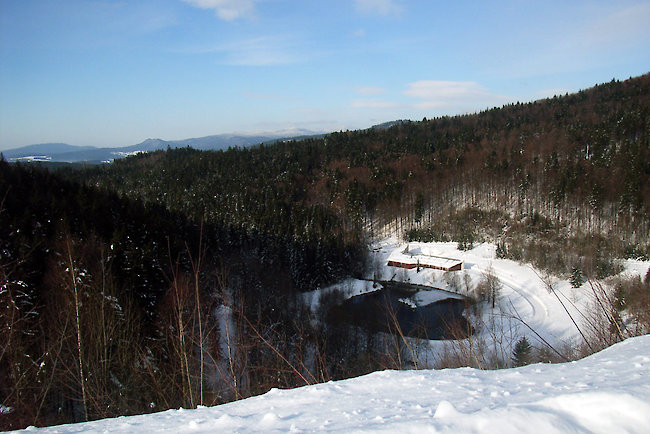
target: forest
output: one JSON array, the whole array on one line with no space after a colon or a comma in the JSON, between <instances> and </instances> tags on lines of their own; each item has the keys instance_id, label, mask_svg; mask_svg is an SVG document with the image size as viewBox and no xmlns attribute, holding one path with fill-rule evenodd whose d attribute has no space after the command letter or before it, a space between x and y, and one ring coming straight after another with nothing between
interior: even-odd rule
<instances>
[{"instance_id":1,"label":"forest","mask_svg":"<svg viewBox=\"0 0 650 434\"><path fill-rule=\"evenodd\" d=\"M370 238L409 231L435 239L490 239L503 243L506 253L516 258L527 253L519 232L533 230L552 233L578 249L585 237L598 239L588 244L605 244L600 250L614 250L617 255L647 255L649 239L650 159L648 154L650 74L622 82L613 81L577 93L523 104L517 103L471 115L440 118L418 122L402 121L387 129L372 129L334 133L322 138L217 152L201 152L189 149L143 154L111 165L83 171L71 171L65 175L87 185L97 185L143 201L165 205L168 209L182 212L190 218L241 229L246 232L356 247ZM464 223L482 219L478 214L497 213L472 225Z\"/></svg>"},{"instance_id":2,"label":"forest","mask_svg":"<svg viewBox=\"0 0 650 434\"><path fill-rule=\"evenodd\" d=\"M300 303L300 294L363 273L371 266L367 248L372 241L389 236L421 241L454 241L463 249L485 240L496 244L499 257L527 262L557 275L599 279L618 273L620 258L650 258L650 74L624 81L612 81L580 92L527 103L516 103L470 115L397 122L392 127L330 133L324 137L216 151L200 151L189 148L144 153L95 167L46 169L35 165L0 163L0 405L14 411L0 415L0 427L7 429L69 422L226 402L267 391L273 387L291 387L354 376L378 369L403 367L388 336L340 324L335 317L336 294L323 301L316 317Z\"/></svg>"}]
</instances>

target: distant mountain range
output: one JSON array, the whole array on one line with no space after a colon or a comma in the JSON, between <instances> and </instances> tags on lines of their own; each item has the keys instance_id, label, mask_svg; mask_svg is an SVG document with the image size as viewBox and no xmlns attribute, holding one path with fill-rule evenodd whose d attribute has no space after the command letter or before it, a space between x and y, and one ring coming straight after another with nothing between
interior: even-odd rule
<instances>
[{"instance_id":1,"label":"distant mountain range","mask_svg":"<svg viewBox=\"0 0 650 434\"><path fill-rule=\"evenodd\" d=\"M232 147L246 147L262 143L266 143L292 139L301 139L311 137L320 137L324 134L302 129L292 129L292 130L256 135L247 135L225 134L171 141L159 139L148 139L138 144L124 147L103 148L88 146L75 146L62 143L50 143L33 145L1 151L6 160L12 162L18 161L27 162L58 162L77 163L81 162L94 163L108 162L140 152L147 152L169 148L190 147L202 150L223 150Z\"/></svg>"}]
</instances>

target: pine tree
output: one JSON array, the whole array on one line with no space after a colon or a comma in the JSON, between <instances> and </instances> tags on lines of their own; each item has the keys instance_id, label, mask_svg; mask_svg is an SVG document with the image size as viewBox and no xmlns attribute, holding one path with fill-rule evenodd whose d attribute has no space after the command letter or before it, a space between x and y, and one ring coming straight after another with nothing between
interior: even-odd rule
<instances>
[{"instance_id":1,"label":"pine tree","mask_svg":"<svg viewBox=\"0 0 650 434\"><path fill-rule=\"evenodd\" d=\"M573 288L579 288L584 282L584 278L580 268L576 267L573 267L570 279L570 282Z\"/></svg>"},{"instance_id":2,"label":"pine tree","mask_svg":"<svg viewBox=\"0 0 650 434\"><path fill-rule=\"evenodd\" d=\"M507 258L507 253L508 255L506 243L502 241L498 242L497 241L496 252L496 257L500 259L504 259Z\"/></svg>"},{"instance_id":3,"label":"pine tree","mask_svg":"<svg viewBox=\"0 0 650 434\"><path fill-rule=\"evenodd\" d=\"M531 363L532 347L525 336L520 339L517 342L514 349L512 358L513 366L523 366Z\"/></svg>"}]
</instances>

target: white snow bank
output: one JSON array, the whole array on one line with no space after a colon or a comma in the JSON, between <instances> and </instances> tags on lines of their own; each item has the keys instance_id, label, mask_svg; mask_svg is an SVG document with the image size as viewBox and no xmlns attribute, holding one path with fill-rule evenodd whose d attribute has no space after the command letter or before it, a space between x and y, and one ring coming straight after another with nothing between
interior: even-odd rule
<instances>
[{"instance_id":1,"label":"white snow bank","mask_svg":"<svg viewBox=\"0 0 650 434\"><path fill-rule=\"evenodd\" d=\"M352 279L347 279L339 283L322 289L319 289L302 294L302 300L312 311L316 311L320 304L320 298L329 293L335 291L340 291L344 299L347 299L355 296L377 291L383 288L381 284L366 280Z\"/></svg>"},{"instance_id":2,"label":"white snow bank","mask_svg":"<svg viewBox=\"0 0 650 434\"><path fill-rule=\"evenodd\" d=\"M422 290L417 292L411 296L406 298L400 298L399 301L407 305L413 309L426 306L441 301L449 299L462 299L463 297L454 293L449 292L442 290L432 289L430 290Z\"/></svg>"},{"instance_id":3,"label":"white snow bank","mask_svg":"<svg viewBox=\"0 0 650 434\"><path fill-rule=\"evenodd\" d=\"M607 433L618 432L645 433L650 425L650 335L630 339L583 360L562 364L537 364L520 368L495 371L482 371L469 368L417 371L383 371L353 379L287 390L274 389L264 395L210 408L191 410L172 410L154 414L119 418L46 428L41 431L66 433L77 432L292 432L322 431L357 432L489 432L510 433L533 432L584 432Z\"/></svg>"},{"instance_id":4,"label":"white snow bank","mask_svg":"<svg viewBox=\"0 0 650 434\"><path fill-rule=\"evenodd\" d=\"M438 302L444 300L452 298L453 299L462 299L462 297L458 295L451 293L439 290L432 290L428 291L420 291L415 294L412 298L414 302L417 307L421 307Z\"/></svg>"}]
</instances>

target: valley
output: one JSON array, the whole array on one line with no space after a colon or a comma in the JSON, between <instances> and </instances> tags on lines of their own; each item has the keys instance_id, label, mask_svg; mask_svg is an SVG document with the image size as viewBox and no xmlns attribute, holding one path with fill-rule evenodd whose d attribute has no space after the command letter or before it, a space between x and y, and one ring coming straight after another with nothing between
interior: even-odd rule
<instances>
[{"instance_id":1,"label":"valley","mask_svg":"<svg viewBox=\"0 0 650 434\"><path fill-rule=\"evenodd\" d=\"M650 0L433 2L425 0L338 0L325 2L288 0L0 0L0 432L253 432L648 433L650 415Z\"/></svg>"},{"instance_id":2,"label":"valley","mask_svg":"<svg viewBox=\"0 0 650 434\"><path fill-rule=\"evenodd\" d=\"M621 82L613 81L574 94L492 109L476 114L397 123L377 128L215 151L181 148L140 153L99 166L46 168L31 164L0 162L0 276L2 307L0 380L6 428L56 424L165 410L222 404L268 392L346 379L384 370L456 368L500 369L540 362L555 363L579 359L625 339L647 333L649 325L650 198L648 133L650 74Z\"/></svg>"}]
</instances>

